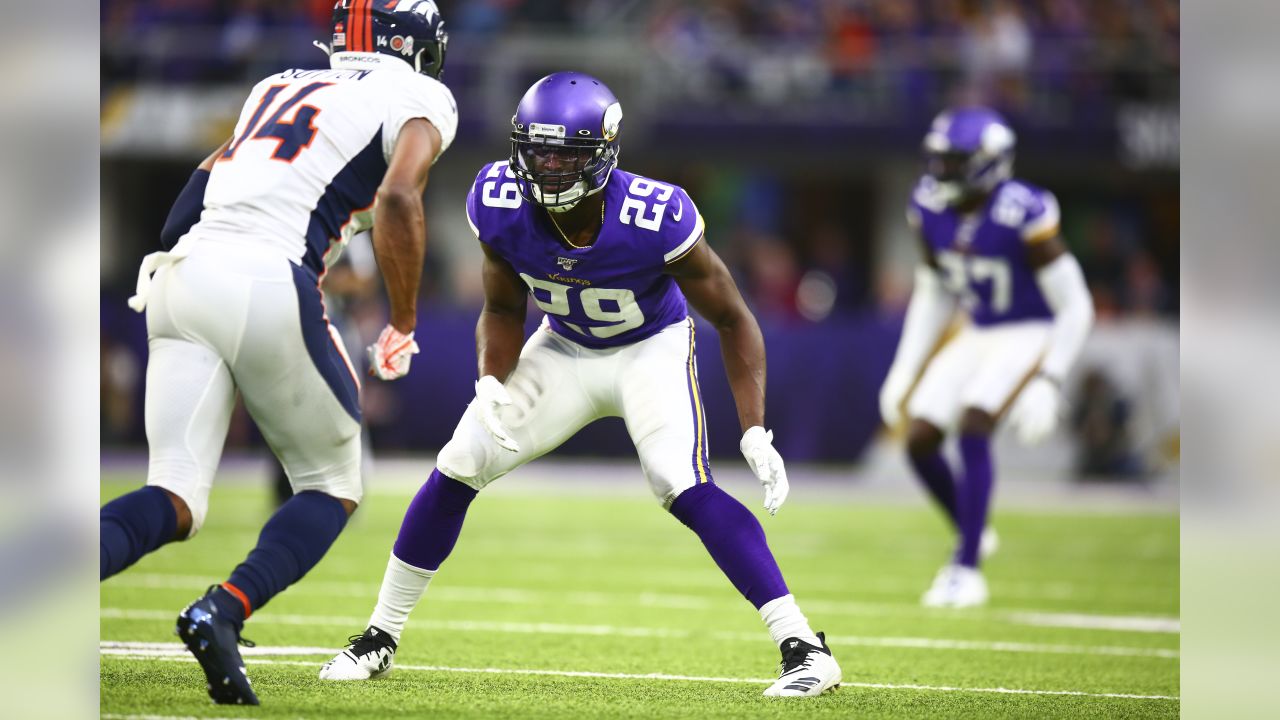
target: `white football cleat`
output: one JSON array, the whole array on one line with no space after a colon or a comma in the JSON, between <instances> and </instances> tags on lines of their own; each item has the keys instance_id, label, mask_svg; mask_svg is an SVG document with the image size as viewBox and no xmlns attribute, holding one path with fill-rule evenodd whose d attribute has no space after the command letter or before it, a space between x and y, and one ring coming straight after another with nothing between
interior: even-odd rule
<instances>
[{"instance_id":1,"label":"white football cleat","mask_svg":"<svg viewBox=\"0 0 1280 720\"><path fill-rule=\"evenodd\" d=\"M816 646L797 638L788 638L781 645L782 659L779 669L779 679L762 693L767 697L814 697L838 688L842 678L841 670L825 641L825 634L820 632L816 635L822 645Z\"/></svg>"},{"instance_id":2,"label":"white football cleat","mask_svg":"<svg viewBox=\"0 0 1280 720\"><path fill-rule=\"evenodd\" d=\"M980 559L986 560L996 553L999 548L999 537L997 532L992 526L985 526L980 539L979 553Z\"/></svg>"},{"instance_id":3,"label":"white football cleat","mask_svg":"<svg viewBox=\"0 0 1280 720\"><path fill-rule=\"evenodd\" d=\"M361 635L351 636L348 640L349 646L320 668L319 676L320 680L366 680L375 679L386 674L390 671L397 645L390 635L371 626Z\"/></svg>"},{"instance_id":4,"label":"white football cleat","mask_svg":"<svg viewBox=\"0 0 1280 720\"><path fill-rule=\"evenodd\" d=\"M958 565L946 565L938 572L932 585L922 598L922 604L927 607L950 608L964 608L985 605L989 598L988 588L985 579L979 569Z\"/></svg>"}]
</instances>

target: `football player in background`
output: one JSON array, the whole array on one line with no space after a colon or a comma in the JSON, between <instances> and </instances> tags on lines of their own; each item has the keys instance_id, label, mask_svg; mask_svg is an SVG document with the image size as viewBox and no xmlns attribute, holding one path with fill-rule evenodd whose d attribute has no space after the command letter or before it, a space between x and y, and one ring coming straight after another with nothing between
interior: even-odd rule
<instances>
[{"instance_id":1,"label":"football player in background","mask_svg":"<svg viewBox=\"0 0 1280 720\"><path fill-rule=\"evenodd\" d=\"M146 486L114 500L101 509L101 578L108 578L164 544L193 537L205 520L208 498L237 391L288 475L296 493L265 523L256 546L228 578L179 613L176 631L206 673L209 695L218 703L258 704L237 648L244 620L318 563L361 500L359 380L325 314L319 280L354 235L372 227L375 251L390 300L390 321L370 350L372 372L386 381L405 375L415 351L416 304L425 244L422 197L432 165L456 135L456 106L448 89L439 80L447 38L434 1L337 4L329 69L288 70L259 81L245 103L233 138L200 165L173 208L164 235L167 250L146 257L131 306L147 313L150 352L145 411L150 460Z\"/></svg>"},{"instance_id":2,"label":"football player in background","mask_svg":"<svg viewBox=\"0 0 1280 720\"><path fill-rule=\"evenodd\" d=\"M993 481L991 436L1007 405L1009 419L1024 443L1040 442L1055 429L1061 413L1061 385L1084 344L1094 318L1092 301L1080 267L1059 236L1059 208L1052 193L1012 177L1015 135L1002 118L991 110L975 107L946 111L937 117L923 142L928 168L913 192L907 211L909 224L920 234L923 255L896 355L880 394L881 415L891 427L900 421L902 403L923 369L906 409L910 422L907 441L910 464L958 532L958 548L921 599L926 606L964 607L984 604L988 599L987 584L979 568ZM950 322L957 303L972 321L932 358L928 358ZM961 466L955 474L940 450L946 432L958 431Z\"/></svg>"},{"instance_id":3,"label":"football player in background","mask_svg":"<svg viewBox=\"0 0 1280 720\"><path fill-rule=\"evenodd\" d=\"M764 426L765 350L761 332L723 263L704 241L703 218L683 189L617 169L622 109L616 98L600 81L578 72L557 72L538 81L524 94L514 117L510 158L483 166L466 200L467 216L483 248L485 304L477 325L478 380L474 399L404 517L367 630L320 670L322 680L365 680L388 672L407 618L456 543L469 503L492 481L559 446L582 427L601 417L622 417L638 453L643 472L658 502L697 535L730 581L759 612L783 658L779 679L764 692L769 696L813 696L838 685L842 674L821 634L813 631L787 588L755 515L714 483L708 461L707 437L696 372L694 325L686 307L691 305L717 329L743 433L739 448L765 489L764 508L775 514L789 493L783 462ZM525 342L523 331L529 297L546 314L541 327Z\"/></svg>"}]
</instances>

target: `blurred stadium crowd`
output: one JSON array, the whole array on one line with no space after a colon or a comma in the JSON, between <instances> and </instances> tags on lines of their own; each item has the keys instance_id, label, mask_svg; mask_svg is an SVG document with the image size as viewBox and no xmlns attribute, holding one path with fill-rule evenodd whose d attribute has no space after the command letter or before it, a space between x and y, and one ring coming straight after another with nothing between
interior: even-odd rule
<instances>
[{"instance_id":1,"label":"blurred stadium crowd","mask_svg":"<svg viewBox=\"0 0 1280 720\"><path fill-rule=\"evenodd\" d=\"M745 95L760 101L778 101L797 95L859 94L872 101L876 85L894 87L897 96L882 101L935 108L937 99L961 79L970 95L1012 112L1036 107L1036 103L1068 99L1078 111L1100 111L1117 99L1152 99L1170 91L1162 84L1176 83L1179 64L1179 0L793 0L714 0L707 2L624 0L441 0L440 5L453 35L489 40L511 34L552 32L575 36L636 32L678 71L676 91L702 95ZM146 80L210 83L255 78L276 65L314 62L311 40L324 36L332 0L103 0L104 79L107 83ZM1081 73L1081 68L1100 70L1098 76Z\"/></svg>"},{"instance_id":2,"label":"blurred stadium crowd","mask_svg":"<svg viewBox=\"0 0 1280 720\"><path fill-rule=\"evenodd\" d=\"M506 153L507 119L525 85L549 71L575 68L598 74L614 88L626 110L623 167L679 183L689 189L707 221L709 242L724 256L768 332L773 328L811 328L830 337L899 316L909 295L914 246L901 211L920 167L918 143L933 114L951 103L982 102L1001 109L1019 133L1018 174L1056 191L1063 207L1063 234L1084 267L1102 323L1146 318L1175 327L1178 313L1179 197L1177 122L1180 29L1178 0L728 0L439 0L451 37L444 79L459 100L460 136L429 188L431 242L422 300L473 321L480 294L474 245L460 215L461 197L480 163ZM102 0L102 39L104 235L103 304L103 441L139 441L141 363L136 323L115 310L129 293L137 257L150 250L168 207L196 160L229 133L248 85L279 68L324 64L313 40L327 41L330 0ZM136 128L154 122L169 131L209 119L203 110L175 115L171 105L226 98L218 123L158 152ZM366 336L381 326L383 309L375 283L356 283L349 312ZM1081 416L1101 442L1111 442L1124 400L1109 400ZM1106 374L1081 383L1081 393L1122 397ZM376 389L365 398L375 423L381 401Z\"/></svg>"}]
</instances>

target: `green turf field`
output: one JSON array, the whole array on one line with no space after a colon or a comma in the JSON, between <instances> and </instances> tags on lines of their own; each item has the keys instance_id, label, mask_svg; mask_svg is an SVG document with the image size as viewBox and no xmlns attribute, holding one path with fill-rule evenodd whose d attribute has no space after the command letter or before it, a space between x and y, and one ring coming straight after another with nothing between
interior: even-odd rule
<instances>
[{"instance_id":1,"label":"green turf field","mask_svg":"<svg viewBox=\"0 0 1280 720\"><path fill-rule=\"evenodd\" d=\"M523 479L519 491L486 491L473 504L458 547L429 590L406 630L390 677L367 683L321 683L317 668L366 623L410 490L374 492L316 571L253 616L244 631L261 653L246 658L262 707L212 706L199 668L179 651L172 630L176 611L230 571L252 545L269 511L267 488L242 483L216 486L206 527L193 541L164 548L101 586L101 707L104 717L343 718L424 717L925 717L1114 718L1177 717L1179 709L1178 520L1173 515L995 511L1003 549L988 565L993 604L980 611L926 611L916 601L949 550L950 539L932 508L807 498L798 492L777 517L760 516L788 583L816 630L824 630L844 672L844 687L816 700L767 700L760 696L779 659L756 612L731 588L692 533L652 503L636 497L577 497L558 491L537 492ZM103 501L137 485L117 479L104 480ZM755 511L760 499L734 486L733 492Z\"/></svg>"}]
</instances>

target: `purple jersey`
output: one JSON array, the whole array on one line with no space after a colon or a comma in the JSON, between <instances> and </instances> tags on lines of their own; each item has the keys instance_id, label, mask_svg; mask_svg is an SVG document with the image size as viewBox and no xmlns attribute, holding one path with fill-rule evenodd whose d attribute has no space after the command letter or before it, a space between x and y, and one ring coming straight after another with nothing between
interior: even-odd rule
<instances>
[{"instance_id":1,"label":"purple jersey","mask_svg":"<svg viewBox=\"0 0 1280 720\"><path fill-rule=\"evenodd\" d=\"M907 212L909 223L920 232L935 257L946 287L958 297L976 325L982 326L1033 319L1051 319L1053 315L1041 292L1026 257L1028 244L1043 241L1056 236L1059 223L1059 208L1052 193L1018 180L1006 180L996 186L984 206L972 214L964 215L938 202L932 190L932 178L925 176L913 193Z\"/></svg>"},{"instance_id":2,"label":"purple jersey","mask_svg":"<svg viewBox=\"0 0 1280 720\"><path fill-rule=\"evenodd\" d=\"M546 313L553 330L565 337L590 348L613 347L638 342L687 317L686 301L673 278L664 272L667 265L685 256L703 236L703 220L684 189L615 169L604 189L604 224L593 246L575 249L564 242L545 210L522 199L506 160L483 167L466 198L467 217L478 238L509 263L528 286L536 304Z\"/></svg>"}]
</instances>

